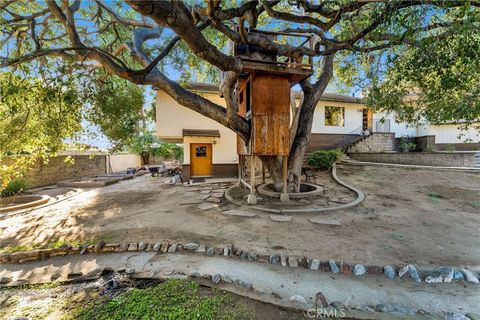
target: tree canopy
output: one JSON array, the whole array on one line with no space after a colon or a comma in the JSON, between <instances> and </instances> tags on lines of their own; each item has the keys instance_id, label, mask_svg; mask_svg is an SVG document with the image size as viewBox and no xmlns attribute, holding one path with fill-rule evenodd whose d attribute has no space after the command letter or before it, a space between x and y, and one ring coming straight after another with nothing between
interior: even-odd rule
<instances>
[{"instance_id":1,"label":"tree canopy","mask_svg":"<svg viewBox=\"0 0 480 320\"><path fill-rule=\"evenodd\" d=\"M315 106L332 79L334 84L363 87L372 105L380 109L398 111L406 120L423 116L435 121L473 121L478 118L478 90L472 85L477 80L478 55L473 54L477 41L472 35L480 33L480 0L393 0L389 1L331 0L262 0L240 1L229 0L149 1L127 0L122 2L70 0L33 2L25 0L6 0L0 6L1 11L0 24L4 31L1 36L0 67L38 74L48 72L61 61L67 73L100 71L140 85L150 85L164 91L180 104L230 128L246 141L250 138L251 123L237 113L238 103L235 87L244 63L228 49L227 42L252 45L274 53L280 59L312 58L315 74L300 82L303 98L291 126L292 141L288 159L290 176L289 181L298 184L302 160L310 136ZM225 108L182 87L183 80L219 80L219 71L223 72L220 89L225 101ZM313 47L288 36L274 38L254 30L279 31L313 36ZM280 169L277 159L263 159L274 178ZM417 104L422 110L405 103L411 91L418 94Z\"/></svg>"}]
</instances>

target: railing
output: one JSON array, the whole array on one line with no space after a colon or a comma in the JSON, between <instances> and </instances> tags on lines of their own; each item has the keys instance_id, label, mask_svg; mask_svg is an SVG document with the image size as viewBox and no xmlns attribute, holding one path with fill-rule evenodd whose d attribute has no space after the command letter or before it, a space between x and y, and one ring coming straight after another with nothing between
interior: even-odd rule
<instances>
[{"instance_id":1,"label":"railing","mask_svg":"<svg viewBox=\"0 0 480 320\"><path fill-rule=\"evenodd\" d=\"M391 126L390 119L384 119L383 121L381 120L374 120L373 131L375 132L386 133L390 133L391 131Z\"/></svg>"},{"instance_id":2,"label":"railing","mask_svg":"<svg viewBox=\"0 0 480 320\"><path fill-rule=\"evenodd\" d=\"M233 55L240 57L244 60L288 66L289 67L313 70L313 58L310 56L306 57L302 57L298 60L294 61L295 60L289 57L285 57L284 61L277 61L279 60L275 53L271 52L257 46L240 43L233 43L231 47ZM306 34L290 32L272 31L253 29L248 29L247 27L246 31L251 34L255 33L263 35L275 42L281 38L303 38L304 40L300 43L294 44L297 46L304 46L310 49L314 49L314 38L312 34ZM255 59L255 54L263 55L264 57L260 59Z\"/></svg>"},{"instance_id":3,"label":"railing","mask_svg":"<svg viewBox=\"0 0 480 320\"><path fill-rule=\"evenodd\" d=\"M363 129L363 125L351 131L343 136L341 142L337 143L336 148L339 148L345 150L352 145L360 140L351 141L350 136L353 135L357 135L362 136L362 138L366 137L364 134Z\"/></svg>"}]
</instances>

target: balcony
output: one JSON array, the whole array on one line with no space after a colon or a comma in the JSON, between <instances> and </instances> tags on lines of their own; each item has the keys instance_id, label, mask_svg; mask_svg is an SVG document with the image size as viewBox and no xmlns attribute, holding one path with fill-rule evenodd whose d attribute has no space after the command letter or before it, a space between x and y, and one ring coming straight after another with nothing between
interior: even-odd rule
<instances>
[{"instance_id":1,"label":"balcony","mask_svg":"<svg viewBox=\"0 0 480 320\"><path fill-rule=\"evenodd\" d=\"M254 72L260 72L278 74L286 74L290 79L290 81L295 83L309 77L313 72L313 62L312 57L306 56L302 56L295 59L290 57L278 56L275 52L267 50L255 45L240 43L236 43L230 47L233 48L233 55L240 58L243 63L243 70L246 74ZM293 46L305 46L306 48L313 49L314 43L312 34L301 34L284 32L266 31L254 29L249 29L248 34L259 34L268 38L275 43L289 44Z\"/></svg>"}]
</instances>

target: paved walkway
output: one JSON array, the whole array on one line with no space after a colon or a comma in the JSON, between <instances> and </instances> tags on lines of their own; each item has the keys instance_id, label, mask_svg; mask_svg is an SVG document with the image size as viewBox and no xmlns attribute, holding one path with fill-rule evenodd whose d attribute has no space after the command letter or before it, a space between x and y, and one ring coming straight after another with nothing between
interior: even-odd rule
<instances>
[{"instance_id":1,"label":"paved walkway","mask_svg":"<svg viewBox=\"0 0 480 320\"><path fill-rule=\"evenodd\" d=\"M114 254L92 254L79 256L55 257L43 261L21 264L3 264L0 270L0 277L7 276L16 281L24 279L31 283L48 282L54 274L60 275L60 280L65 279L72 273L88 273L99 268L109 267L115 270L122 268L134 268L137 276L159 277L163 278L168 277L188 276L197 271L199 275L221 275L222 279L238 283L234 285L221 281L218 286L230 291L264 301L286 306L294 306L306 309L313 305L316 292L322 292L329 302L339 301L348 307L358 308L380 304L405 307L409 310L424 310L437 315L447 311L463 314L470 312L480 314L480 292L477 285L467 283L453 284L424 285L408 281L389 280L384 277L368 276L361 279L308 270L301 268L295 269L267 264L259 264L244 262L227 258L177 254L159 255L150 252L116 253ZM304 297L308 304L292 301L291 297L296 295ZM249 290L250 284L255 289Z\"/></svg>"}]
</instances>

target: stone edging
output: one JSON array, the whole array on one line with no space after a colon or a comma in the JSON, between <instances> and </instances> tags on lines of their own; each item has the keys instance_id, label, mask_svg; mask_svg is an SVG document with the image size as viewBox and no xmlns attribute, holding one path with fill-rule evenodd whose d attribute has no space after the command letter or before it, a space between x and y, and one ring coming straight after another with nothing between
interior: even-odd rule
<instances>
[{"instance_id":1,"label":"stone edging","mask_svg":"<svg viewBox=\"0 0 480 320\"><path fill-rule=\"evenodd\" d=\"M89 253L113 253L147 251L163 254L168 253L190 253L208 256L222 256L226 258L234 258L249 262L269 263L273 265L280 265L284 267L296 268L300 267L314 271L331 272L336 274L353 275L360 278L366 275L383 275L390 279L410 279L418 283L424 282L429 283L447 283L459 281L464 281L479 284L480 271L471 271L465 268L456 269L451 267L440 267L433 269L420 269L412 264L400 266L393 266L389 265L383 266L356 264L342 262L337 262L332 259L327 261L322 261L304 256L288 256L284 253L267 255L251 251L242 250L231 245L225 246L210 246L193 243L183 244L164 239L162 242L152 243L145 242L105 244L104 242L88 245L64 245L58 248L44 249L8 254L0 254L0 263L8 263L13 264L44 260L50 257L73 255L77 254L81 255ZM3 276L0 280L0 285L7 285L12 279Z\"/></svg>"},{"instance_id":2,"label":"stone edging","mask_svg":"<svg viewBox=\"0 0 480 320\"><path fill-rule=\"evenodd\" d=\"M356 193L357 197L355 200L349 203L333 207L323 208L314 208L292 209L271 209L253 205L246 205L239 201L233 199L229 193L234 186L230 187L225 193L225 198L232 203L236 205L253 209L265 212L281 214L298 213L318 213L352 208L364 201L365 197L364 193L359 189L349 185L344 182L338 178L336 170L336 164L333 164L332 169L332 176L335 181L341 185L352 191Z\"/></svg>"},{"instance_id":3,"label":"stone edging","mask_svg":"<svg viewBox=\"0 0 480 320\"><path fill-rule=\"evenodd\" d=\"M41 209L46 207L51 206L76 196L82 192L83 191L79 188L66 188L75 191L74 193L57 201L53 202L47 202L38 206L34 207L30 207L13 211L7 212L1 214L0 217L7 217L32 211L33 210ZM49 200L53 198L54 197L50 197Z\"/></svg>"},{"instance_id":4,"label":"stone edging","mask_svg":"<svg viewBox=\"0 0 480 320\"><path fill-rule=\"evenodd\" d=\"M375 166L394 167L401 168L416 169L439 170L453 171L468 172L480 172L480 168L468 167L454 167L434 166L420 165L408 164L386 163L388 162L383 163L379 162L371 162L356 160L342 160L341 163L342 164L362 166Z\"/></svg>"},{"instance_id":5,"label":"stone edging","mask_svg":"<svg viewBox=\"0 0 480 320\"><path fill-rule=\"evenodd\" d=\"M290 199L299 199L308 197L320 194L323 192L323 188L320 186L314 184L303 182L305 183L300 183L303 185L307 185L313 188L314 188L314 190L305 192L293 193L288 193ZM267 196L274 198L280 198L282 193L280 192L273 191L266 188L267 184L261 184L257 186L257 190L259 194Z\"/></svg>"},{"instance_id":6,"label":"stone edging","mask_svg":"<svg viewBox=\"0 0 480 320\"><path fill-rule=\"evenodd\" d=\"M20 203L15 205L2 208L0 208L0 214L6 213L19 210L26 209L31 209L46 203L50 200L50 196L46 195L41 195L34 194L30 195L18 196L17 199L23 197L34 197L38 198L36 200L24 203Z\"/></svg>"}]
</instances>

